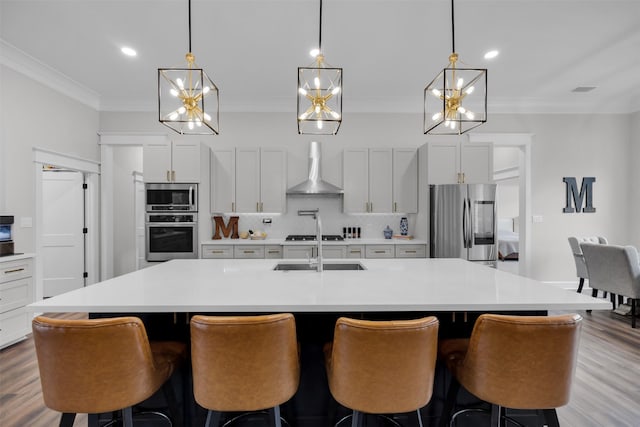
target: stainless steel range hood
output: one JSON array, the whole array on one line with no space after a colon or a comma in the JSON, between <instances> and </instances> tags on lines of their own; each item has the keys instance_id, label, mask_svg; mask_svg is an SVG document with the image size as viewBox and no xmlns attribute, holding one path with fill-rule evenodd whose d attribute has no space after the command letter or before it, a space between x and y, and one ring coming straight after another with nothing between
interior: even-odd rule
<instances>
[{"instance_id":1,"label":"stainless steel range hood","mask_svg":"<svg viewBox=\"0 0 640 427\"><path fill-rule=\"evenodd\" d=\"M287 192L288 195L320 195L325 196L342 195L344 190L336 186L325 181L320 178L320 161L321 157L320 146L318 142L313 141L310 143L309 154L309 172L308 179L297 185L288 189Z\"/></svg>"}]
</instances>

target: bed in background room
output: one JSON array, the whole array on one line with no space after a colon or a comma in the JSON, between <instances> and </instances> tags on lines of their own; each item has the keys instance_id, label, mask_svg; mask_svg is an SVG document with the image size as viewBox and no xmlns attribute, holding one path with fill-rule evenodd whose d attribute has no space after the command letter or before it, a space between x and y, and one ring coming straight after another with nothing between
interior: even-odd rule
<instances>
[{"instance_id":1,"label":"bed in background room","mask_svg":"<svg viewBox=\"0 0 640 427\"><path fill-rule=\"evenodd\" d=\"M498 218L498 255L499 259L504 261L511 260L519 260L519 235L517 232L517 218Z\"/></svg>"}]
</instances>

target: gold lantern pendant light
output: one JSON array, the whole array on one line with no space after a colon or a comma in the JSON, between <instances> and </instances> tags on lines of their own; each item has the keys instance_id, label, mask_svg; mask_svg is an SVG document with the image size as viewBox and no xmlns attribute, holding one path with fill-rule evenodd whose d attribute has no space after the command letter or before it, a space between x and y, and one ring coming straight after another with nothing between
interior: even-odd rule
<instances>
[{"instance_id":1,"label":"gold lantern pendant light","mask_svg":"<svg viewBox=\"0 0 640 427\"><path fill-rule=\"evenodd\" d=\"M454 0L451 1L452 52L449 57L449 65L440 72L424 89L424 134L447 135L462 134L486 122L487 118L487 69L458 68L457 63L459 58L455 50Z\"/></svg>"},{"instance_id":2,"label":"gold lantern pendant light","mask_svg":"<svg viewBox=\"0 0 640 427\"><path fill-rule=\"evenodd\" d=\"M314 63L307 67L298 67L297 121L299 134L336 135L342 122L342 68L335 68L326 63L322 48L322 0L320 0L319 39L318 48L313 50L311 55L315 57Z\"/></svg>"},{"instance_id":3,"label":"gold lantern pendant light","mask_svg":"<svg viewBox=\"0 0 640 427\"><path fill-rule=\"evenodd\" d=\"M180 134L189 135L217 135L219 123L219 92L217 87L202 68L198 67L195 62L195 57L191 50L191 0L188 0L188 16L189 51L186 55L187 68L166 68L158 69L158 87L159 121L163 124Z\"/></svg>"}]
</instances>

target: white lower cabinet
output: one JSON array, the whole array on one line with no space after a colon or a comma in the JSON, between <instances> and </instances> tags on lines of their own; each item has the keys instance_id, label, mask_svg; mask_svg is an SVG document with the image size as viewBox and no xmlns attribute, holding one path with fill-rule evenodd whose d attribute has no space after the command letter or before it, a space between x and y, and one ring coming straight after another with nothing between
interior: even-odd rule
<instances>
[{"instance_id":1,"label":"white lower cabinet","mask_svg":"<svg viewBox=\"0 0 640 427\"><path fill-rule=\"evenodd\" d=\"M347 258L364 258L365 251L364 246L365 245L349 245L347 249L346 259Z\"/></svg>"},{"instance_id":2,"label":"white lower cabinet","mask_svg":"<svg viewBox=\"0 0 640 427\"><path fill-rule=\"evenodd\" d=\"M323 258L347 258L347 245L323 245L322 250L323 254Z\"/></svg>"},{"instance_id":3,"label":"white lower cabinet","mask_svg":"<svg viewBox=\"0 0 640 427\"><path fill-rule=\"evenodd\" d=\"M265 258L265 245L238 245L234 247L234 258L239 259L261 259Z\"/></svg>"},{"instance_id":4,"label":"white lower cabinet","mask_svg":"<svg viewBox=\"0 0 640 427\"><path fill-rule=\"evenodd\" d=\"M419 244L417 245L395 245L395 258L426 258L426 245Z\"/></svg>"},{"instance_id":5,"label":"white lower cabinet","mask_svg":"<svg viewBox=\"0 0 640 427\"><path fill-rule=\"evenodd\" d=\"M287 245L283 247L283 258L288 259L305 259L314 258L316 253L316 245Z\"/></svg>"},{"instance_id":6,"label":"white lower cabinet","mask_svg":"<svg viewBox=\"0 0 640 427\"><path fill-rule=\"evenodd\" d=\"M234 258L234 245L202 245L202 258L209 259L230 259Z\"/></svg>"},{"instance_id":7,"label":"white lower cabinet","mask_svg":"<svg viewBox=\"0 0 640 427\"><path fill-rule=\"evenodd\" d=\"M365 245L365 258L394 258L395 254L394 245Z\"/></svg>"},{"instance_id":8,"label":"white lower cabinet","mask_svg":"<svg viewBox=\"0 0 640 427\"><path fill-rule=\"evenodd\" d=\"M282 246L278 245L265 245L265 258L268 259L278 259L283 258L283 251Z\"/></svg>"},{"instance_id":9,"label":"white lower cabinet","mask_svg":"<svg viewBox=\"0 0 640 427\"><path fill-rule=\"evenodd\" d=\"M22 339L27 334L31 332L30 316L24 307L33 301L34 290L33 275L33 258L25 258L25 259L10 261L0 261L0 349Z\"/></svg>"},{"instance_id":10,"label":"white lower cabinet","mask_svg":"<svg viewBox=\"0 0 640 427\"><path fill-rule=\"evenodd\" d=\"M270 244L203 244L201 250L202 258L207 259L310 259L317 257L317 244L286 245ZM426 258L426 244L371 244L367 245L361 244L326 244L322 246L323 258L328 259L359 258Z\"/></svg>"}]
</instances>

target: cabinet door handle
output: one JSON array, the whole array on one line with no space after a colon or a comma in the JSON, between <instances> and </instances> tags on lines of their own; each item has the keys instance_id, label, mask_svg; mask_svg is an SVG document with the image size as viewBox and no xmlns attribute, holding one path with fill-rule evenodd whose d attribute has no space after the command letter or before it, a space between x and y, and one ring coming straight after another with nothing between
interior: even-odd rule
<instances>
[{"instance_id":1,"label":"cabinet door handle","mask_svg":"<svg viewBox=\"0 0 640 427\"><path fill-rule=\"evenodd\" d=\"M264 212L263 203L264 202L260 202L260 212Z\"/></svg>"},{"instance_id":2,"label":"cabinet door handle","mask_svg":"<svg viewBox=\"0 0 640 427\"><path fill-rule=\"evenodd\" d=\"M382 254L387 252L384 250L375 250L374 253L378 254Z\"/></svg>"},{"instance_id":3,"label":"cabinet door handle","mask_svg":"<svg viewBox=\"0 0 640 427\"><path fill-rule=\"evenodd\" d=\"M408 254L414 254L418 252L415 250L405 250L407 251L403 251Z\"/></svg>"},{"instance_id":4,"label":"cabinet door handle","mask_svg":"<svg viewBox=\"0 0 640 427\"><path fill-rule=\"evenodd\" d=\"M281 252L277 250L276 250L269 250L268 253L271 254L277 254Z\"/></svg>"},{"instance_id":5,"label":"cabinet door handle","mask_svg":"<svg viewBox=\"0 0 640 427\"><path fill-rule=\"evenodd\" d=\"M397 212L397 202L394 202L393 211L396 212Z\"/></svg>"},{"instance_id":6,"label":"cabinet door handle","mask_svg":"<svg viewBox=\"0 0 640 427\"><path fill-rule=\"evenodd\" d=\"M358 254L362 252L359 250L351 250L350 253L352 254L356 254L356 253Z\"/></svg>"},{"instance_id":7,"label":"cabinet door handle","mask_svg":"<svg viewBox=\"0 0 640 427\"><path fill-rule=\"evenodd\" d=\"M243 252L246 254L252 254L256 252L253 250L244 250Z\"/></svg>"},{"instance_id":8,"label":"cabinet door handle","mask_svg":"<svg viewBox=\"0 0 640 427\"><path fill-rule=\"evenodd\" d=\"M171 171L172 181L175 181L176 180L176 176L175 171L171 170L173 171Z\"/></svg>"},{"instance_id":9,"label":"cabinet door handle","mask_svg":"<svg viewBox=\"0 0 640 427\"><path fill-rule=\"evenodd\" d=\"M231 211L234 212L235 212L235 202L232 202L231 205Z\"/></svg>"},{"instance_id":10,"label":"cabinet door handle","mask_svg":"<svg viewBox=\"0 0 640 427\"><path fill-rule=\"evenodd\" d=\"M169 183L171 180L170 176L170 172L168 169L166 172L166 179Z\"/></svg>"},{"instance_id":11,"label":"cabinet door handle","mask_svg":"<svg viewBox=\"0 0 640 427\"><path fill-rule=\"evenodd\" d=\"M259 202L256 202L256 212L260 212L260 206Z\"/></svg>"},{"instance_id":12,"label":"cabinet door handle","mask_svg":"<svg viewBox=\"0 0 640 427\"><path fill-rule=\"evenodd\" d=\"M26 270L23 268L16 268L18 269L6 270L5 269L4 274L8 274L20 272Z\"/></svg>"},{"instance_id":13,"label":"cabinet door handle","mask_svg":"<svg viewBox=\"0 0 640 427\"><path fill-rule=\"evenodd\" d=\"M222 250L212 250L211 253L214 254L222 254L225 252Z\"/></svg>"}]
</instances>

